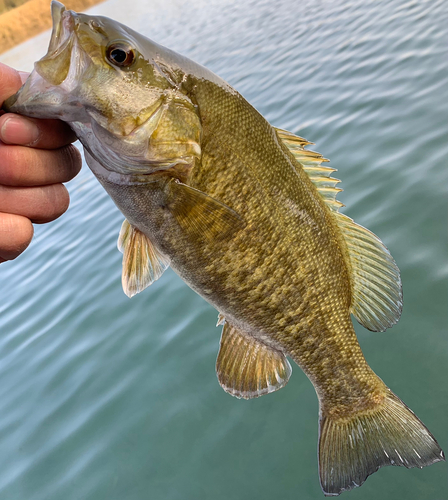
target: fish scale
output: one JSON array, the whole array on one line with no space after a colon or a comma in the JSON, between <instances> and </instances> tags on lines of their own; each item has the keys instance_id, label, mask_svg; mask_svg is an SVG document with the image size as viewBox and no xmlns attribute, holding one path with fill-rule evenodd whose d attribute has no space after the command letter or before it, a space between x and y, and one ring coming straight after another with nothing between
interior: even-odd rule
<instances>
[{"instance_id":1,"label":"fish scale","mask_svg":"<svg viewBox=\"0 0 448 500\"><path fill-rule=\"evenodd\" d=\"M269 331L280 346L288 345L287 351L312 380L319 392L331 394L331 373L319 366L319 359L325 359L338 353L337 357L346 370L363 368L364 376L371 380L373 386L378 385L377 378L365 363L351 323L346 314L338 313L338 309L347 309L350 295L343 256L331 231L333 227L325 218L329 218L317 192L305 176L303 184L298 181L296 172L290 164L291 160L282 149L275 147L272 127L250 108L248 114L244 113L245 101L237 95L233 98L238 102L230 104L227 99L224 109L215 110L223 100L220 95L221 89L210 89L210 84L196 83L195 97L201 109L205 108L207 116L217 116L220 121L220 134L211 147L214 152L213 167L207 168L207 147L203 148L203 167L192 175L191 182L194 187L206 191L236 210L243 213L248 225L254 224L258 235L264 226L269 228L266 237L267 244L258 249L261 255L272 255L261 266L256 259L239 266L237 271L245 271L246 265L250 273L257 269L263 274L265 286L261 295L256 294L257 284L244 281L246 287L255 291L249 296L250 304L257 304L257 309L251 313L258 319L253 321L252 328ZM316 231L310 231L293 212L290 216L278 207L272 214L272 201L276 199L271 190L268 206L264 197L266 184L273 190L278 187L280 197L287 186L287 194L299 211L305 209L318 228L319 240L302 237L305 231L312 237ZM245 161L257 165L248 172L257 171L248 181L247 175L240 181L246 188L252 184L250 205L243 199L239 202L237 197L240 190L238 173L247 170L240 159L244 154ZM311 317L302 315L301 310L308 305L309 309L318 311L325 319L314 329L309 324ZM259 135L251 139L251 143L256 145L256 151L247 151L247 141L241 140L245 130L257 130ZM245 298L241 296L241 283L237 282L234 293L238 296L243 314L246 307ZM278 307L282 302L287 304L283 307L280 321L273 321L271 310ZM235 116L240 118L241 131L236 138L233 132ZM316 345L311 364L307 364L309 345ZM231 192L222 191L218 186L230 184L230 178L234 184ZM240 251L244 253L251 240L250 236L240 244ZM238 260L237 254L230 249L230 267L235 268L234 259ZM321 264L316 252L326 253L325 265ZM219 259L217 263L218 272L225 275L226 271ZM234 153L230 161L225 151L226 147ZM207 122L203 127L203 134L207 136ZM288 275L288 280L283 280L280 274ZM329 279L334 274L335 286ZM330 337L334 337L332 342L323 342ZM323 237L327 232L326 242L322 244ZM338 285L346 293L339 293ZM306 335L300 335L300 331L306 331ZM264 216L260 214L265 205ZM349 344L347 335L353 339ZM270 186L274 178L276 185ZM219 161L215 159L218 150ZM257 196L253 196L257 186ZM257 126L260 121L263 127Z\"/></svg>"},{"instance_id":2,"label":"fish scale","mask_svg":"<svg viewBox=\"0 0 448 500\"><path fill-rule=\"evenodd\" d=\"M250 399L284 388L291 374L288 355L302 368L315 387L319 401L319 472L323 494L333 496L361 485L368 476L387 464L420 468L445 459L442 450L426 427L367 365L357 340L350 314L371 331L382 331L399 321L402 305L401 282L397 265L379 238L339 212L337 182L320 154L303 149L311 143L287 131L274 128L235 90L207 69L109 19L66 11L58 2L51 3L54 25L48 53L38 62L24 86L4 103L5 110L39 118L59 118L68 122L84 146L87 163L125 217L117 245L123 253L122 284L126 294L133 297L161 276L169 264L197 292L219 311L218 324L223 325L216 370L222 389L236 397Z\"/></svg>"}]
</instances>

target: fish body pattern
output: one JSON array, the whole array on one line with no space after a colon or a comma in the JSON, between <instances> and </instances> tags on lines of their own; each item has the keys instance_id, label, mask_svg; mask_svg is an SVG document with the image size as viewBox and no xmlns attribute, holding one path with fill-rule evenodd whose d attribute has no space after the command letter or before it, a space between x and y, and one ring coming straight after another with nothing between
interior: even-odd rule
<instances>
[{"instance_id":1,"label":"fish body pattern","mask_svg":"<svg viewBox=\"0 0 448 500\"><path fill-rule=\"evenodd\" d=\"M319 467L322 490L329 497L363 484L367 476L386 464L420 468L444 459L442 450L423 424L367 365L357 340L350 316L351 312L369 330L382 331L397 322L401 313L401 285L398 268L384 245L376 236L339 212L337 182L321 155L306 149L307 140L271 126L240 94L212 72L109 19L66 11L58 2L51 3L54 25L48 53L41 59L20 91L6 102L6 110L40 118L60 118L68 122L84 145L87 163L126 218L117 243L123 254L123 287L129 297L143 290L171 266L189 285L217 309L223 329L217 363L218 380L225 391L237 397L250 399L282 388L292 374L287 355L301 367L315 387L320 403Z\"/></svg>"}]
</instances>

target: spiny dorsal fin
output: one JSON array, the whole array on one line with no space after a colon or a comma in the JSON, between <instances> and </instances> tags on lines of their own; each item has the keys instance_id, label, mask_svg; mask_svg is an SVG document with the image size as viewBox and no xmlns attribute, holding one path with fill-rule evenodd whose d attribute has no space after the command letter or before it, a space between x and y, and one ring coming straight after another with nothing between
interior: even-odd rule
<instances>
[{"instance_id":1,"label":"spiny dorsal fin","mask_svg":"<svg viewBox=\"0 0 448 500\"><path fill-rule=\"evenodd\" d=\"M322 166L321 163L329 161L318 153L313 151L305 150L305 146L312 144L303 138L281 129L275 128L279 137L296 159L302 166L328 206L333 211L338 212L339 208L344 205L335 199L337 195L342 189L334 187L341 181L330 176L336 169Z\"/></svg>"},{"instance_id":2,"label":"spiny dorsal fin","mask_svg":"<svg viewBox=\"0 0 448 500\"><path fill-rule=\"evenodd\" d=\"M216 370L219 382L224 390L235 397L247 399L258 397L277 390L285 386L289 379L292 369L284 354L265 345L229 324L225 321L222 333L219 353L216 364ZM220 315L218 324L222 324L224 318Z\"/></svg>"},{"instance_id":3,"label":"spiny dorsal fin","mask_svg":"<svg viewBox=\"0 0 448 500\"><path fill-rule=\"evenodd\" d=\"M169 266L170 263L169 258L160 253L153 245L146 235L133 226L125 219L121 228L117 244L119 250L123 253L122 274L122 285L125 293L129 298L140 292L157 280Z\"/></svg>"},{"instance_id":4,"label":"spiny dorsal fin","mask_svg":"<svg viewBox=\"0 0 448 500\"><path fill-rule=\"evenodd\" d=\"M402 290L399 270L394 260L388 250L378 237L368 230L361 226L345 215L337 213L335 218L341 230L348 248L348 256L351 270L352 286L352 298L351 311L361 325L372 331L383 331L392 326L399 320L402 308Z\"/></svg>"}]
</instances>

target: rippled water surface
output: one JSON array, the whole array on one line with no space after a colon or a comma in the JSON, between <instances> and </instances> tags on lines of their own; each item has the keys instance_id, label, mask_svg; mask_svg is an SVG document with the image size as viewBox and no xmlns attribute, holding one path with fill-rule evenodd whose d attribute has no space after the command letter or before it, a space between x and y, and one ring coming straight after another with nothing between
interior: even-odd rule
<instances>
[{"instance_id":1,"label":"rippled water surface","mask_svg":"<svg viewBox=\"0 0 448 500\"><path fill-rule=\"evenodd\" d=\"M75 500L322 499L317 473L317 400L312 386L297 366L287 387L274 394L247 402L230 397L220 389L213 370L220 336L215 311L170 271L143 293L129 301L120 288L121 255L115 247L122 217L86 167L69 185L72 201L69 211L55 223L37 227L34 242L17 261L0 265L0 500ZM347 206L344 212L379 235L390 249L401 269L404 289L403 319L391 330L374 334L356 326L362 348L371 366L424 421L442 445L448 451L448 354L447 315L448 68L447 45L448 6L445 1L239 1L135 1L109 0L90 11L119 20L155 40L202 63L229 81L273 124L299 134L316 143L315 149L332 160L345 191L338 196ZM361 488L343 496L361 500L390 499L444 500L448 499L447 465L440 463L423 470L388 467L371 476ZM1 56L2 61L26 70L45 53L50 34L45 33Z\"/></svg>"}]
</instances>

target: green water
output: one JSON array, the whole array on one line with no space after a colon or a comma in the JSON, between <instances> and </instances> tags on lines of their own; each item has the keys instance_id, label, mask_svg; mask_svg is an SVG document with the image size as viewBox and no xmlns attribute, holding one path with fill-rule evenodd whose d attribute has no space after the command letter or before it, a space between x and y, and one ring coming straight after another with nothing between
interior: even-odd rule
<instances>
[{"instance_id":1,"label":"green water","mask_svg":"<svg viewBox=\"0 0 448 500\"><path fill-rule=\"evenodd\" d=\"M86 167L69 185L72 201L69 211L55 223L37 227L34 243L17 261L0 265L0 500L307 500L322 499L317 472L317 399L312 386L296 365L287 388L253 401L240 401L221 391L213 371L221 331L215 327L217 313L170 271L146 291L129 301L120 288L121 256L115 245L122 218ZM332 160L345 191L339 195L347 214L379 235L388 246L402 271L404 308L400 323L386 333L371 333L356 325L359 340L370 365L423 420L447 452L448 448L447 221L448 159L448 5L446 1L238 1L106 1L91 12L110 16L211 68L234 86L275 125L291 130L316 143L315 149ZM423 470L388 467L371 476L362 487L342 496L350 499L448 500L447 464L439 463ZM2 61L26 70L45 53L48 32L1 56Z\"/></svg>"}]
</instances>

